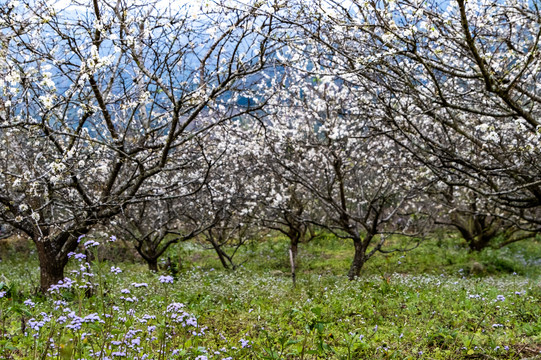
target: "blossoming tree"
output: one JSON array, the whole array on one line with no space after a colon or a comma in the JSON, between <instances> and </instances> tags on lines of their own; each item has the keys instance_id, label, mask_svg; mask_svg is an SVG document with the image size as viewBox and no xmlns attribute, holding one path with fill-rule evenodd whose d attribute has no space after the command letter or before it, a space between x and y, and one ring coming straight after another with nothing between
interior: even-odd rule
<instances>
[{"instance_id":1,"label":"blossoming tree","mask_svg":"<svg viewBox=\"0 0 541 360\"><path fill-rule=\"evenodd\" d=\"M165 190L146 185L163 175L174 172L178 163L170 159L183 156L185 142L244 111L235 107L240 89L250 86L247 76L263 68L268 49L267 35L273 25L271 18L257 15L257 7L246 5L225 8L209 3L201 8L144 1L123 2L97 1L81 4L74 2L67 7L64 2L32 1L5 3L0 6L1 45L0 64L1 79L0 142L0 219L30 236L36 245L41 269L41 289L45 291L62 278L68 254L77 247L77 238L98 223L104 222L121 212L126 205L141 198L162 196Z\"/></svg>"},{"instance_id":2,"label":"blossoming tree","mask_svg":"<svg viewBox=\"0 0 541 360\"><path fill-rule=\"evenodd\" d=\"M357 94L332 75L316 77L310 74L315 72L308 58L304 64L300 60L296 62L297 69L289 69L282 83L276 85L279 89L266 108L266 119L269 123L266 135L268 164L274 164L285 187L295 185L302 188L313 203L306 211L300 214L305 221L329 230L341 238L351 239L354 246L354 255L348 274L350 279L357 277L367 260L380 251L385 251L384 247L387 236L392 233L407 233L409 215L418 210L415 200L429 181L420 176L420 169L408 154L400 151L398 146L372 126L370 114L375 111L375 102L368 101L365 107L357 106Z\"/></svg>"},{"instance_id":3,"label":"blossoming tree","mask_svg":"<svg viewBox=\"0 0 541 360\"><path fill-rule=\"evenodd\" d=\"M478 204L471 215L478 218L505 219L505 223L525 234L538 231L541 199L541 183L538 158L540 150L539 113L541 103L539 93L539 43L541 27L538 1L453 1L449 2L404 0L392 1L353 1L341 4L333 1L317 0L312 2L299 2L287 19L297 26L299 37L293 42L297 57L312 59L312 74L331 74L343 80L343 85L357 94L357 107L367 107L367 102L375 105L370 115L373 125L430 171L435 179L443 184L442 189L453 188L456 195L475 193ZM496 232L505 233L506 226L498 219ZM454 207L460 212L466 208L458 204Z\"/></svg>"}]
</instances>

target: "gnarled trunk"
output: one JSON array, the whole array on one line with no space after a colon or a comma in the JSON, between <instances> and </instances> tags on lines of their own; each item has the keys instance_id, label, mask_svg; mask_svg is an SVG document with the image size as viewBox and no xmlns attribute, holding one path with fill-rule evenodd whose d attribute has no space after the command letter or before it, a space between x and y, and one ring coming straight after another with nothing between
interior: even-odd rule
<instances>
[{"instance_id":1,"label":"gnarled trunk","mask_svg":"<svg viewBox=\"0 0 541 360\"><path fill-rule=\"evenodd\" d=\"M498 234L498 229L497 225L485 224L484 219L479 219L476 215L469 217L468 221L463 224L454 224L459 230L463 238L467 243L471 251L480 251L487 247L491 244L492 240L496 238Z\"/></svg>"},{"instance_id":2,"label":"gnarled trunk","mask_svg":"<svg viewBox=\"0 0 541 360\"><path fill-rule=\"evenodd\" d=\"M56 251L54 245L54 241L44 241L40 239L34 239L37 249L40 267L40 286L41 292L45 294L51 286L56 284L60 281L64 279L64 269L68 261L67 256L58 256L60 251Z\"/></svg>"},{"instance_id":3,"label":"gnarled trunk","mask_svg":"<svg viewBox=\"0 0 541 360\"><path fill-rule=\"evenodd\" d=\"M353 239L354 245L355 250L353 260L349 270L348 275L349 280L354 280L355 278L360 276L360 272L366 261L365 253L366 249L361 239Z\"/></svg>"},{"instance_id":4,"label":"gnarled trunk","mask_svg":"<svg viewBox=\"0 0 541 360\"><path fill-rule=\"evenodd\" d=\"M158 272L158 259L157 257L153 258L150 258L150 257L146 259L148 267L151 272Z\"/></svg>"},{"instance_id":5,"label":"gnarled trunk","mask_svg":"<svg viewBox=\"0 0 541 360\"><path fill-rule=\"evenodd\" d=\"M48 290L52 285L56 285L59 281L64 279L64 269L69 260L68 253L75 251L78 245L77 237L88 232L88 227L83 227L75 230L62 232L55 235L50 235L49 229L42 229L44 236L40 236L33 233L32 237L37 249L40 266L40 288L42 293L46 294Z\"/></svg>"},{"instance_id":6,"label":"gnarled trunk","mask_svg":"<svg viewBox=\"0 0 541 360\"><path fill-rule=\"evenodd\" d=\"M137 246L135 247L140 256L144 259L147 264L149 271L153 272L157 272L158 270L158 260L160 256L155 250L150 248L146 250L143 250L142 246Z\"/></svg>"}]
</instances>

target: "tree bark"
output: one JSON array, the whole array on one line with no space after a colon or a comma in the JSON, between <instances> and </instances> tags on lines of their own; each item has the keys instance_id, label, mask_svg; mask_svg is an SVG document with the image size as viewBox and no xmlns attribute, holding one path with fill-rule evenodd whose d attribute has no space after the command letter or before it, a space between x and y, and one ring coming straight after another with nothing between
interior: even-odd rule
<instances>
[{"instance_id":1,"label":"tree bark","mask_svg":"<svg viewBox=\"0 0 541 360\"><path fill-rule=\"evenodd\" d=\"M482 234L475 235L470 238L471 239L466 239L468 243L471 252L472 251L479 252L484 249L488 247L494 237L495 236L484 234L486 233L480 233Z\"/></svg>"},{"instance_id":2,"label":"tree bark","mask_svg":"<svg viewBox=\"0 0 541 360\"><path fill-rule=\"evenodd\" d=\"M290 245L290 247L292 255L292 259L296 268L297 263L298 247L298 238L295 242L292 238Z\"/></svg>"},{"instance_id":3,"label":"tree bark","mask_svg":"<svg viewBox=\"0 0 541 360\"><path fill-rule=\"evenodd\" d=\"M222 265L224 269L230 269L230 267L227 262L226 257L227 259L227 256L218 244L217 242L212 239L209 239L214 249L217 254Z\"/></svg>"},{"instance_id":4,"label":"tree bark","mask_svg":"<svg viewBox=\"0 0 541 360\"><path fill-rule=\"evenodd\" d=\"M300 241L301 237L301 232L295 227L291 226L287 234L290 240L290 247L289 251L291 271L292 280L294 288L296 285L296 271L297 265L298 245Z\"/></svg>"},{"instance_id":5,"label":"tree bark","mask_svg":"<svg viewBox=\"0 0 541 360\"><path fill-rule=\"evenodd\" d=\"M301 240L302 234L301 230L300 229L300 224L291 222L291 224L287 233L287 236L290 240L290 246L292 258L296 267L297 264L296 259L297 259L298 249L298 245Z\"/></svg>"},{"instance_id":6,"label":"tree bark","mask_svg":"<svg viewBox=\"0 0 541 360\"><path fill-rule=\"evenodd\" d=\"M158 258L148 258L147 261L148 267L151 272L157 272L158 270Z\"/></svg>"},{"instance_id":7,"label":"tree bark","mask_svg":"<svg viewBox=\"0 0 541 360\"><path fill-rule=\"evenodd\" d=\"M349 280L354 280L355 278L360 276L360 272L366 261L365 254L365 248L361 239L354 239L354 249L355 247L354 257L348 273Z\"/></svg>"},{"instance_id":8,"label":"tree bark","mask_svg":"<svg viewBox=\"0 0 541 360\"><path fill-rule=\"evenodd\" d=\"M293 253L293 249L291 247L289 250L290 258L290 262L292 279L293 287L296 287L296 270L295 257Z\"/></svg>"},{"instance_id":9,"label":"tree bark","mask_svg":"<svg viewBox=\"0 0 541 360\"><path fill-rule=\"evenodd\" d=\"M40 288L42 293L46 294L49 288L64 279L64 268L68 261L67 255L58 260L58 251L55 252L54 241L46 241L38 239L33 239L37 249L40 267Z\"/></svg>"}]
</instances>

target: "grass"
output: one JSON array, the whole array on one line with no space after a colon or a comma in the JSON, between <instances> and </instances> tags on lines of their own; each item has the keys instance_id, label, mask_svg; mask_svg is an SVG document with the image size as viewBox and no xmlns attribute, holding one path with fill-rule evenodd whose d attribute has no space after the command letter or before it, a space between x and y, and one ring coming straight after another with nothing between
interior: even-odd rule
<instances>
[{"instance_id":1,"label":"grass","mask_svg":"<svg viewBox=\"0 0 541 360\"><path fill-rule=\"evenodd\" d=\"M361 278L349 282L345 276L351 257L351 243L328 236L300 246L297 288L292 287L287 256L287 241L279 237L269 238L264 244L253 244L243 249L238 260L244 264L236 271L223 271L213 253L193 243L182 244L167 254L172 260L182 258L183 268L175 277L172 284L159 282L166 273L150 274L142 264L130 262L123 263L72 261L66 274L74 283L45 298L37 293L39 272L30 248L16 249L22 260L17 259L10 248L4 248L0 265L0 285L6 292L0 300L0 359L50 358L61 359L81 358L88 359L341 359L511 359L534 358L541 356L541 287L539 282L541 251L536 241L518 243L498 251L487 250L477 254L467 252L459 240L450 236L423 242L414 252L381 254L368 261ZM123 269L121 274L111 273L111 265ZM404 246L407 239L394 239L395 245Z\"/></svg>"}]
</instances>

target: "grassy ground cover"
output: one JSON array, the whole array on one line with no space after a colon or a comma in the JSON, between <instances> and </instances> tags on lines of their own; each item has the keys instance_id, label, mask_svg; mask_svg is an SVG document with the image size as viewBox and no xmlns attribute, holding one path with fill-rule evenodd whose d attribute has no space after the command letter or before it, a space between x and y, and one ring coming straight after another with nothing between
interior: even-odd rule
<instances>
[{"instance_id":1,"label":"grassy ground cover","mask_svg":"<svg viewBox=\"0 0 541 360\"><path fill-rule=\"evenodd\" d=\"M498 251L488 250L478 254L468 253L458 240L447 235L422 243L416 250L405 253L398 252L373 258L367 265L362 277L350 283L345 276L351 255L351 244L331 237L322 238L305 245L300 249L297 287L293 288L288 274L287 241L278 237L263 243L245 248L239 256L243 264L236 272L221 270L214 254L192 243L181 244L168 255L175 263L180 257L183 267L178 273L150 274L143 265L126 262L89 261L82 255L73 256L66 275L70 278L47 297L37 294L38 274L37 263L28 249L4 247L0 267L0 359L62 359L320 359L511 359L538 358L541 354L541 248L536 241L519 243Z\"/></svg>"}]
</instances>

